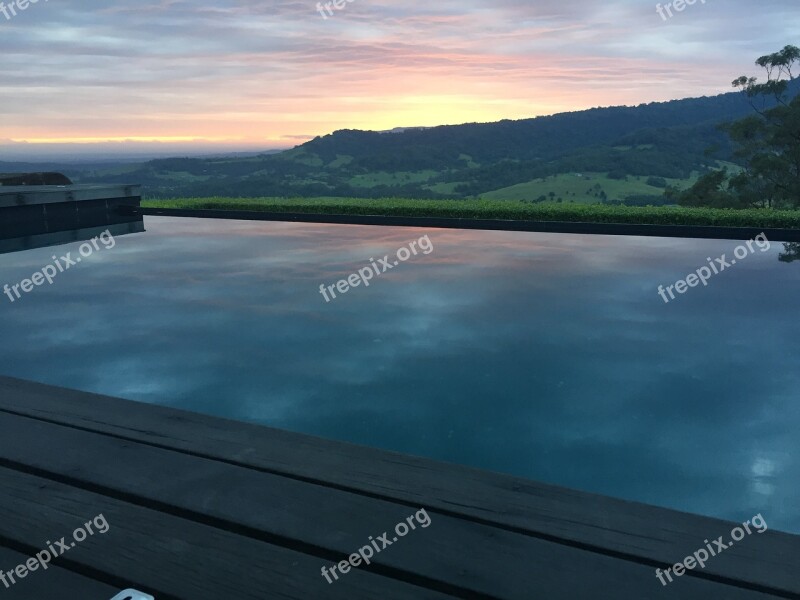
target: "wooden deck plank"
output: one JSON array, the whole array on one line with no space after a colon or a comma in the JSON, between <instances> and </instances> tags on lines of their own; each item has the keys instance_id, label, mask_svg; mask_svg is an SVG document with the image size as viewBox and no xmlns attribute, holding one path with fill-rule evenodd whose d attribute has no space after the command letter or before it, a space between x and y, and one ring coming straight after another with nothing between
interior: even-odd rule
<instances>
[{"instance_id":1,"label":"wooden deck plank","mask_svg":"<svg viewBox=\"0 0 800 600\"><path fill-rule=\"evenodd\" d=\"M72 530L102 513L110 527L106 533L89 536L52 563L74 569L96 569L111 578L135 582L135 586L161 600L265 600L307 600L314 598L341 600L384 598L402 600L442 600L453 597L356 569L352 570L333 584L328 584L320 574L320 562L317 558L97 494L10 469L0 468L0 514L0 536L31 547L33 552L47 541L71 535Z\"/></svg>"},{"instance_id":2,"label":"wooden deck plank","mask_svg":"<svg viewBox=\"0 0 800 600\"><path fill-rule=\"evenodd\" d=\"M0 597L4 600L51 600L55 598L89 600L109 600L124 588L117 588L94 580L89 577L72 572L58 566L51 566L46 570L38 569L12 584L6 577L8 585L0 584ZM20 564L24 564L32 556L4 547L0 545L0 569L6 572L10 571Z\"/></svg>"},{"instance_id":3,"label":"wooden deck plank","mask_svg":"<svg viewBox=\"0 0 800 600\"><path fill-rule=\"evenodd\" d=\"M702 546L702 540L729 533L732 523L584 493L489 472L381 451L162 407L155 407L7 378L0 378L0 410L37 417L264 471L286 475L350 491L404 503L546 539L555 540L652 564L670 565ZM800 581L795 572L800 552L800 537L768 530L765 534L748 536L747 540L710 560L703 574L770 589L782 590L784 594L800 594Z\"/></svg>"},{"instance_id":4,"label":"wooden deck plank","mask_svg":"<svg viewBox=\"0 0 800 600\"><path fill-rule=\"evenodd\" d=\"M0 412L0 456L4 465L31 470L37 475L62 479L73 486L84 487L268 542L283 543L320 556L319 566L333 563L329 556L344 558L366 543L369 535L380 535L414 512L406 506L189 455ZM659 585L650 567L431 512L430 527L418 529L373 558L373 568L384 566L411 582L421 577L442 583L455 594L477 592L485 596L515 600L529 600L531 588L548 592L548 596L609 598L632 597L671 598L675 592ZM680 582L685 597L705 598L712 589L712 583L692 581ZM756 595L731 589L730 597L752 598ZM319 577L318 571L307 576Z\"/></svg>"}]
</instances>

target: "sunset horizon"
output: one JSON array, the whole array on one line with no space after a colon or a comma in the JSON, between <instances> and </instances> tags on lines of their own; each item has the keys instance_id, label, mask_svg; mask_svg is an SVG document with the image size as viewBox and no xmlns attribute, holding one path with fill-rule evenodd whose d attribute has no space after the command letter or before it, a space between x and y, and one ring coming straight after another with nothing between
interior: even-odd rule
<instances>
[{"instance_id":1,"label":"sunset horizon","mask_svg":"<svg viewBox=\"0 0 800 600\"><path fill-rule=\"evenodd\" d=\"M205 6L166 0L143 5L126 3L79 10L70 2L29 4L11 18L0 17L5 54L0 68L5 84L0 94L4 109L0 122L0 155L47 153L72 148L78 153L129 146L133 149L154 146L183 152L282 150L341 129L383 131L401 127L422 127L517 120L606 106L626 106L726 93L733 78L752 69L754 57L772 50L775 38L790 39L800 23L789 2L772 2L770 10L749 15L749 4L739 0L723 5L699 2L665 20L654 5L615 0L599 5L585 1L568 6L548 1L531 6L511 0L483 6L473 1L426 4L416 0L400 4L379 0L357 0L319 11L314 3L281 2L267 8L248 1ZM724 32L715 27L723 18L728 24Z\"/></svg>"}]
</instances>

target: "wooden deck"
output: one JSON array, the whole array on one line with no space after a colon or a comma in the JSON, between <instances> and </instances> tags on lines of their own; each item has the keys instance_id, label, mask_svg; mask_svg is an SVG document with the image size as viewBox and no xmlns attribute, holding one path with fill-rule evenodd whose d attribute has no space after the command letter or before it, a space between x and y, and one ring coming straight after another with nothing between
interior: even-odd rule
<instances>
[{"instance_id":1,"label":"wooden deck","mask_svg":"<svg viewBox=\"0 0 800 600\"><path fill-rule=\"evenodd\" d=\"M134 587L163 600L367 599L371 600L468 598L527 599L732 599L800 598L800 536L769 531L752 535L665 587L657 581L655 567L667 568L704 545L703 540L727 536L735 524L574 491L507 476L262 427L0 377L0 566L6 573L64 535L69 542L73 530L102 513L111 528L90 536L53 561L49 569L31 572L7 589L0 583L0 598L108 600L123 588ZM402 522L424 507L431 525L417 528L373 556L371 565L354 568L329 585L321 572L369 543Z\"/></svg>"}]
</instances>

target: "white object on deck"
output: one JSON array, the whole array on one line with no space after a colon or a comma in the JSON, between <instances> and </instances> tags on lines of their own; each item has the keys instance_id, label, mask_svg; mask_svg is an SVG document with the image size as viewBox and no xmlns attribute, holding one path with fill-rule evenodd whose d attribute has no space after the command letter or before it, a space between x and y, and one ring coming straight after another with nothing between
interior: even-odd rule
<instances>
[{"instance_id":1,"label":"white object on deck","mask_svg":"<svg viewBox=\"0 0 800 600\"><path fill-rule=\"evenodd\" d=\"M114 596L111 600L156 600L153 596L145 594L136 590L132 589L127 589Z\"/></svg>"}]
</instances>

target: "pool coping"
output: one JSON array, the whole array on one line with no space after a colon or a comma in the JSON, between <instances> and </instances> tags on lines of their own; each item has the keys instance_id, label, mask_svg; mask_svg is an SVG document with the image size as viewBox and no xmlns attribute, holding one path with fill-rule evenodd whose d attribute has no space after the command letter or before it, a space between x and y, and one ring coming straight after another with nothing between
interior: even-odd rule
<instances>
[{"instance_id":1,"label":"pool coping","mask_svg":"<svg viewBox=\"0 0 800 600\"><path fill-rule=\"evenodd\" d=\"M18 186L0 186L0 208L13 208L17 207L79 202L101 201L112 198L123 198L137 200L141 197L141 186L130 184L73 184L71 185L40 185Z\"/></svg>"},{"instance_id":2,"label":"pool coping","mask_svg":"<svg viewBox=\"0 0 800 600\"><path fill-rule=\"evenodd\" d=\"M740 227L661 225L548 221L458 218L442 217L419 217L368 215L354 215L311 213L298 213L203 209L171 209L140 207L119 207L127 214L150 216L291 222L406 227L508 231L581 234L711 239L750 240L763 233L769 240L777 242L800 242L800 229Z\"/></svg>"}]
</instances>

